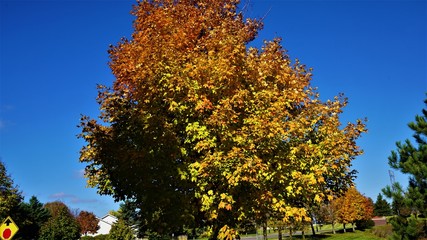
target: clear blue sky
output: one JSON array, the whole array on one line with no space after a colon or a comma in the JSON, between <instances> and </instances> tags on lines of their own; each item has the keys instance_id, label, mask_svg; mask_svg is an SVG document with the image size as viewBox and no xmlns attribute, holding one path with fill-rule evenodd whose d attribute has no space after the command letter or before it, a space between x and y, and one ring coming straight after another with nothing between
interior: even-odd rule
<instances>
[{"instance_id":1,"label":"clear blue sky","mask_svg":"<svg viewBox=\"0 0 427 240\"><path fill-rule=\"evenodd\" d=\"M83 164L78 163L79 149L85 144L77 138L80 113L95 117L98 113L96 83L110 85L114 79L108 66L107 46L117 43L121 37L131 35L133 17L129 14L133 1L104 1L98 0L80 1L38 1L0 0L0 157L27 200L34 194L43 202L62 200L72 208L91 211L100 216L119 206L109 197L97 195L95 189L85 188L85 180L82 176ZM411 138L412 133L407 126L416 114L420 114L427 89L427 1L421 1L271 1L251 0L245 15L253 17L264 17L265 26L252 46L260 46L262 41L280 37L291 58L299 58L301 62L315 69L312 85L318 87L322 99L330 99L342 91L349 99L349 105L342 116L343 123L367 116L369 132L358 141L366 153L354 161L354 166L359 172L356 182L358 190L374 199L389 182L387 158L395 147L395 141ZM395 172L396 180L406 184L407 178Z\"/></svg>"}]
</instances>

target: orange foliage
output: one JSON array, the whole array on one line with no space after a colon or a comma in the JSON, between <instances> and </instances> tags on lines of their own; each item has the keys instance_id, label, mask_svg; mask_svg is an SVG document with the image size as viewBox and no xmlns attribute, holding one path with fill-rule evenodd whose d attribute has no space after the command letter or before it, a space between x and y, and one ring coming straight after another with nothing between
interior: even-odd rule
<instances>
[{"instance_id":1,"label":"orange foliage","mask_svg":"<svg viewBox=\"0 0 427 240\"><path fill-rule=\"evenodd\" d=\"M247 48L247 43L254 39L262 25L259 21L245 18L237 10L238 0L153 0L139 2L132 12L136 17L132 39L123 40L109 50L111 59L110 66L116 79L112 88L101 87L98 99L101 107L101 118L105 125L86 117L82 119L82 137L89 143L81 151L80 161L88 163L86 173L90 185L98 187L101 193L112 194L119 200L129 198L146 199L150 189L170 194L175 189L188 189L200 203L200 208L210 219L221 223L222 233L236 234L232 225L253 215L262 220L268 212L285 220L310 220L306 206L323 202L346 189L352 183L351 161L362 153L355 141L366 129L362 121L341 126L339 116L348 101L341 95L330 101L322 102L316 90L310 84L312 72L298 61L292 62L278 39L265 43L261 49ZM230 224L230 215L235 221Z\"/></svg>"},{"instance_id":2,"label":"orange foliage","mask_svg":"<svg viewBox=\"0 0 427 240\"><path fill-rule=\"evenodd\" d=\"M352 187L342 196L335 200L335 204L336 208L338 222L345 224L354 223L358 220L368 220L372 219L373 215L373 205L372 201L368 198L364 196L355 189L357 188Z\"/></svg>"},{"instance_id":3,"label":"orange foliage","mask_svg":"<svg viewBox=\"0 0 427 240\"><path fill-rule=\"evenodd\" d=\"M85 234L90 233L95 234L99 228L98 224L99 220L96 217L92 212L82 211L81 211L77 217L76 218L76 219L80 226L80 230L81 234Z\"/></svg>"}]
</instances>

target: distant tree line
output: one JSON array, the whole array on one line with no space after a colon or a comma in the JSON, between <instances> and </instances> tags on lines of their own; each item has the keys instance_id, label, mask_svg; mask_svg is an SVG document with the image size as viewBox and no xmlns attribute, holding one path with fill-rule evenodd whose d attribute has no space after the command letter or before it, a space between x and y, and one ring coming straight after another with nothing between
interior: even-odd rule
<instances>
[{"instance_id":1,"label":"distant tree line","mask_svg":"<svg viewBox=\"0 0 427 240\"><path fill-rule=\"evenodd\" d=\"M13 179L7 173L4 163L0 160L0 222L9 216L13 219L20 229L13 238L17 240L29 240L33 239L48 240L56 239L69 240L79 239L81 235L89 233L95 233L98 228L98 220L93 213L85 211L71 211L67 205L59 201L51 202L44 204L39 201L36 196L32 196L28 202L24 202L22 194L14 184Z\"/></svg>"}]
</instances>

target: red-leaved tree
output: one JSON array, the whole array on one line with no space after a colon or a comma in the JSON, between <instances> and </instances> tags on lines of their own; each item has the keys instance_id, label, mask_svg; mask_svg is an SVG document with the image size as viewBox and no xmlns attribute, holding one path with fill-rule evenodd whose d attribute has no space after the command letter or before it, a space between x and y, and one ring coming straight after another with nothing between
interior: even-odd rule
<instances>
[{"instance_id":1,"label":"red-leaved tree","mask_svg":"<svg viewBox=\"0 0 427 240\"><path fill-rule=\"evenodd\" d=\"M77 217L77 222L79 223L80 227L81 234L85 235L88 233L92 233L92 234L96 233L99 228L98 224L99 220L96 217L92 212L82 211L81 211Z\"/></svg>"}]
</instances>

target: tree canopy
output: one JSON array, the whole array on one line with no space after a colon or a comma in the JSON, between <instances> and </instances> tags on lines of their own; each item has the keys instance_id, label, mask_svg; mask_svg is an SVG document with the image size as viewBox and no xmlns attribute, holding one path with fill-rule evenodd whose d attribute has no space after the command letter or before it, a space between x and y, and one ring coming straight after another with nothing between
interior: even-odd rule
<instances>
[{"instance_id":1,"label":"tree canopy","mask_svg":"<svg viewBox=\"0 0 427 240\"><path fill-rule=\"evenodd\" d=\"M76 240L80 238L80 229L78 223L72 214L69 208L62 202L56 201L57 202L46 203L44 208L48 209L51 216L51 218L41 227L39 240L43 240L59 239L68 240Z\"/></svg>"},{"instance_id":2,"label":"tree canopy","mask_svg":"<svg viewBox=\"0 0 427 240\"><path fill-rule=\"evenodd\" d=\"M338 222L344 223L344 232L345 230L345 225L351 223L353 224L353 231L354 229L354 222L362 220L369 220L373 217L373 213L374 207L372 201L368 198L362 195L356 188L353 187L348 189L348 190L344 195L339 198L335 200L337 202L333 205L337 208L337 218Z\"/></svg>"},{"instance_id":3,"label":"tree canopy","mask_svg":"<svg viewBox=\"0 0 427 240\"><path fill-rule=\"evenodd\" d=\"M80 233L84 235L85 235L88 233L90 233L95 234L99 228L98 224L99 220L96 217L92 212L84 211L80 211L76 219L79 224L80 228Z\"/></svg>"},{"instance_id":4,"label":"tree canopy","mask_svg":"<svg viewBox=\"0 0 427 240\"><path fill-rule=\"evenodd\" d=\"M80 161L87 163L86 174L90 186L97 187L99 193L112 195L116 200L134 200L141 212L147 229L164 234L181 229L183 225L190 226L206 223L214 225L212 238L229 238L237 234L235 228L238 222L250 219L259 223L267 221L267 214L283 221L310 221L307 205L320 203L344 192L352 183L355 173L351 168L351 161L362 152L355 142L366 129L362 120L342 126L339 117L348 101L342 94L329 101L321 101L317 90L310 85L312 72L298 61L292 61L281 45L280 39L268 41L259 49L248 46L262 27L262 23L254 19L245 19L239 9L237 0L153 0L138 2L132 12L135 16L134 29L131 39L124 39L110 49L110 64L115 80L111 87L99 86L98 102L101 110L99 121L84 115L81 121L82 137L88 144L81 149Z\"/></svg>"}]
</instances>

